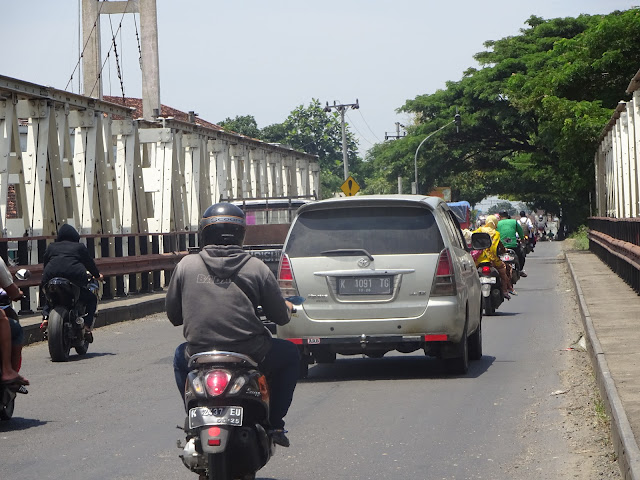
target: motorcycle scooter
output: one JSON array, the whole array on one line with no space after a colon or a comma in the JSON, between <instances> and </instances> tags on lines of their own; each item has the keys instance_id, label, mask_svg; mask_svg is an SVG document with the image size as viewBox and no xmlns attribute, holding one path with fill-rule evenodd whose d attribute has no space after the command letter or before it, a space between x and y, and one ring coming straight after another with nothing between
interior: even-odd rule
<instances>
[{"instance_id":1,"label":"motorcycle scooter","mask_svg":"<svg viewBox=\"0 0 640 480\"><path fill-rule=\"evenodd\" d=\"M85 335L84 328L85 305L79 299L81 288L65 278L54 277L44 287L44 291L50 310L48 322L47 335L49 352L53 362L63 362L69 359L70 348L74 347L78 355L83 355L87 353L90 341ZM98 280L92 277L87 286L92 294L97 295L99 288Z\"/></svg>"},{"instance_id":2,"label":"motorcycle scooter","mask_svg":"<svg viewBox=\"0 0 640 480\"><path fill-rule=\"evenodd\" d=\"M497 269L488 262L483 262L477 265L477 270L481 284L482 300L482 304L485 315L490 316L494 315L497 308L503 303L504 299L502 292L502 288L500 275ZM491 236L487 233L479 233L472 233L472 248L475 250L482 250L491 247Z\"/></svg>"},{"instance_id":3,"label":"motorcycle scooter","mask_svg":"<svg viewBox=\"0 0 640 480\"><path fill-rule=\"evenodd\" d=\"M200 479L217 480L253 480L257 471L264 466L275 452L275 444L270 437L269 412L269 385L257 362L249 356L234 352L213 350L192 355L188 363L190 369L185 387L185 407L187 414L185 421L186 444L180 457L187 468L200 475ZM287 297L295 305L300 305L304 299L300 297Z\"/></svg>"},{"instance_id":4,"label":"motorcycle scooter","mask_svg":"<svg viewBox=\"0 0 640 480\"><path fill-rule=\"evenodd\" d=\"M15 400L18 392L16 388L4 385L0 385L0 421L7 421L12 418L15 407ZM12 306L12 301L8 294L4 289L0 288L0 306L8 317L19 322L19 318L17 313ZM25 280L30 277L31 274L29 270L22 269L15 273L18 280Z\"/></svg>"},{"instance_id":5,"label":"motorcycle scooter","mask_svg":"<svg viewBox=\"0 0 640 480\"><path fill-rule=\"evenodd\" d=\"M513 286L519 281L520 277L520 264L519 259L514 249L510 248L507 248L504 254L500 255L500 259L506 264L510 266L511 276L511 282Z\"/></svg>"}]
</instances>

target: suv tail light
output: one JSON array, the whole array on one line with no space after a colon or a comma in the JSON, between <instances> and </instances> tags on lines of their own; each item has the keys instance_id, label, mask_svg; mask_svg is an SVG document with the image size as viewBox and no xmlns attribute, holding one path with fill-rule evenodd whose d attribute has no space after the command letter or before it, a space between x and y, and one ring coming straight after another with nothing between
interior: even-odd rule
<instances>
[{"instance_id":1,"label":"suv tail light","mask_svg":"<svg viewBox=\"0 0 640 480\"><path fill-rule=\"evenodd\" d=\"M296 291L293 284L293 278L290 261L287 255L283 253L281 257L278 275L278 280L282 294L286 297L289 296L293 296L298 295Z\"/></svg>"},{"instance_id":2,"label":"suv tail light","mask_svg":"<svg viewBox=\"0 0 640 480\"><path fill-rule=\"evenodd\" d=\"M431 295L436 296L445 296L456 295L457 291L453 266L451 259L451 255L448 249L444 249L440 253L438 260L436 272L431 291Z\"/></svg>"},{"instance_id":3,"label":"suv tail light","mask_svg":"<svg viewBox=\"0 0 640 480\"><path fill-rule=\"evenodd\" d=\"M212 370L205 375L205 381L206 389L209 395L213 396L217 396L222 394L226 388L230 380L231 376L228 372L221 370Z\"/></svg>"}]
</instances>

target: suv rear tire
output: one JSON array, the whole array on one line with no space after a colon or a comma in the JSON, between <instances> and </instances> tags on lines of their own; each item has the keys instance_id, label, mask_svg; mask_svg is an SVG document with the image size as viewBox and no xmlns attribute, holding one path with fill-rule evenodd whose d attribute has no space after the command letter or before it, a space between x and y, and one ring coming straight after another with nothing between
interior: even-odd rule
<instances>
[{"instance_id":1,"label":"suv rear tire","mask_svg":"<svg viewBox=\"0 0 640 480\"><path fill-rule=\"evenodd\" d=\"M445 359L445 367L448 373L458 375L463 375L467 373L469 366L469 347L467 333L467 326L465 325L462 338L458 345L458 350L459 356Z\"/></svg>"},{"instance_id":2,"label":"suv rear tire","mask_svg":"<svg viewBox=\"0 0 640 480\"><path fill-rule=\"evenodd\" d=\"M469 353L469 360L477 360L481 359L482 355L482 323L480 319L477 330L469 337L469 347L468 345Z\"/></svg>"}]
</instances>

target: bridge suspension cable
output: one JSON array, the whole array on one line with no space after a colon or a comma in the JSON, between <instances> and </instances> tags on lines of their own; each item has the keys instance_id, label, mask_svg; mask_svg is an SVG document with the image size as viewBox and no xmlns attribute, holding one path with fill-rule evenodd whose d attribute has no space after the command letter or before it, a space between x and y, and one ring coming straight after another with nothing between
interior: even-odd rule
<instances>
[{"instance_id":1,"label":"bridge suspension cable","mask_svg":"<svg viewBox=\"0 0 640 480\"><path fill-rule=\"evenodd\" d=\"M95 20L92 27L90 34L89 34L80 54L77 62L73 70L69 80L64 89L67 90L72 82L76 71L80 67L85 51L93 33L97 27L98 22L100 18L102 7L105 2L100 2L100 6Z\"/></svg>"},{"instance_id":2,"label":"bridge suspension cable","mask_svg":"<svg viewBox=\"0 0 640 480\"><path fill-rule=\"evenodd\" d=\"M118 26L118 28L113 36L113 40L112 44L100 69L100 70L96 76L96 80L88 96L93 96L93 94L102 77L102 73L109 57L111 52L115 45L115 37L120 31L122 27L122 22L127 11L129 6L130 0L128 0ZM101 1L101 8L103 3L105 3ZM87 95L86 91L84 95Z\"/></svg>"}]
</instances>

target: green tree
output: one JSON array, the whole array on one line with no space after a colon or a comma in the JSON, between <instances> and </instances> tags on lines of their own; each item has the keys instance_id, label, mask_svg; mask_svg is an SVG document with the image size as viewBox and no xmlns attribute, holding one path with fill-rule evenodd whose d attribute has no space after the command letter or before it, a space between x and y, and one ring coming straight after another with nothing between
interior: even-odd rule
<instances>
[{"instance_id":1,"label":"green tree","mask_svg":"<svg viewBox=\"0 0 640 480\"><path fill-rule=\"evenodd\" d=\"M339 114L335 112L325 112L318 99L313 99L308 106L301 105L295 108L283 123L271 125L262 130L261 137L264 141L281 143L289 146L294 149L318 156L320 168L321 188L321 196L326 197L340 191L340 186L344 181L342 147L342 132ZM357 155L357 141L346 124L349 170L359 182L358 173L362 162Z\"/></svg>"},{"instance_id":2,"label":"green tree","mask_svg":"<svg viewBox=\"0 0 640 480\"><path fill-rule=\"evenodd\" d=\"M447 83L445 89L407 101L399 111L414 115L415 124L404 138L374 147L367 154L367 194L392 189L400 176L408 180L413 179L413 162L415 149L426 136L452 120L457 106L463 119L460 133L451 127L433 136L421 147L418 158L419 192L426 192L436 185L450 186L456 197L473 203L490 194L523 201L535 207L557 212L562 208L569 222L579 226L589 212L589 193L594 187L593 160L601 132L640 64L640 9L635 9L610 14L546 20L532 15L519 35L485 43L486 50L475 55L480 67L468 69L460 81Z\"/></svg>"},{"instance_id":3,"label":"green tree","mask_svg":"<svg viewBox=\"0 0 640 480\"><path fill-rule=\"evenodd\" d=\"M259 139L261 134L260 130L255 119L252 115L246 115L242 116L238 115L235 119L227 118L223 121L216 123L226 130L229 130L252 138Z\"/></svg>"}]
</instances>

